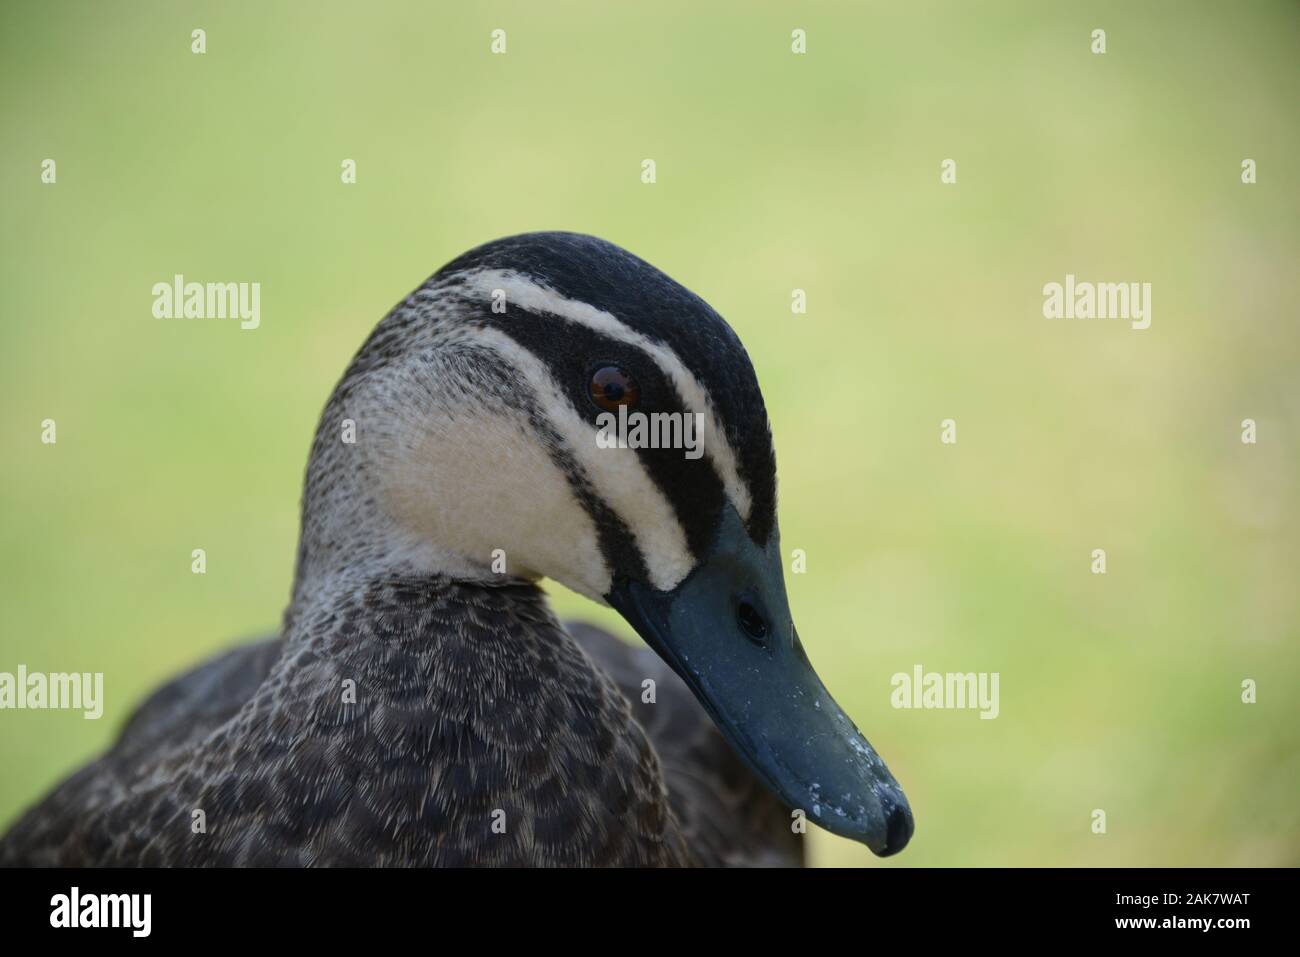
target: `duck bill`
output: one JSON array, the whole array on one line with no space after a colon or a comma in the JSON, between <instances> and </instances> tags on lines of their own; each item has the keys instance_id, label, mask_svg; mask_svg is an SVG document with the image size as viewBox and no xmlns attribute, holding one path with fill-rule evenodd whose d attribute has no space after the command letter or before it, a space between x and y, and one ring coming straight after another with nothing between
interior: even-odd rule
<instances>
[{"instance_id":1,"label":"duck bill","mask_svg":"<svg viewBox=\"0 0 1300 957\"><path fill-rule=\"evenodd\" d=\"M885 856L901 851L913 834L913 818L905 796L878 754L827 691L802 649L789 612L777 532L762 549L751 540L734 508L726 506L714 548L682 583L668 593L635 583L618 584L606 599L684 681L750 768L791 810L802 810L807 819L836 834L865 843L876 855Z\"/></svg>"}]
</instances>

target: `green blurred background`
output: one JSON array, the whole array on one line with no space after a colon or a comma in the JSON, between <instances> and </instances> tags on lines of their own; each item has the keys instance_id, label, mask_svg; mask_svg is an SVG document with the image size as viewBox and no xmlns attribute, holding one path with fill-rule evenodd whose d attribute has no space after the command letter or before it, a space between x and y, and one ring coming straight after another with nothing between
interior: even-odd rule
<instances>
[{"instance_id":1,"label":"green blurred background","mask_svg":"<svg viewBox=\"0 0 1300 957\"><path fill-rule=\"evenodd\" d=\"M684 3L150 3L6 3L0 13L0 178L4 189L0 409L5 464L0 482L0 669L105 671L107 713L98 723L69 712L0 713L0 823L108 744L133 706L162 680L218 649L276 627L290 587L302 472L319 409L350 356L385 311L453 255L500 235L549 227L594 233L633 250L709 300L741 333L763 384L779 453L783 546L807 550L808 572L788 579L799 631L828 685L890 762L918 816L914 843L889 865L1300 864L1300 521L1299 282L1300 8L1289 3ZM150 286L180 272L192 279L262 283L262 327L152 319ZM1042 286L1065 277L1153 283L1153 325L1043 319ZM913 669L1000 672L1002 715L891 709L889 677ZM817 832L812 849L819 864L880 864L862 847ZM615 622L611 614L550 585L562 613ZM1109 574L1090 574L1092 548L1108 550ZM507 30L508 54L489 54L489 32ZM942 159L958 161L957 185L939 184ZM957 420L958 444L940 444L939 422ZM807 290L808 314L791 315L791 289ZM1257 446L1239 441L1245 417L1260 423ZM358 184L340 184L342 159L358 161ZM789 52L794 27L808 31L808 54ZM1107 30L1108 53L1090 54L1090 31ZM1258 704L1239 701L1245 677L1259 681ZM190 574L195 547L208 550L208 574ZM58 445L40 444L44 418L57 420ZM1258 161L1258 184L1239 182L1245 157ZM1108 834L1090 833L1092 809L1108 812ZM57 185L39 182L44 158L57 159ZM657 160L658 183L640 183L642 159ZM207 30L207 54L190 53L193 28Z\"/></svg>"}]
</instances>

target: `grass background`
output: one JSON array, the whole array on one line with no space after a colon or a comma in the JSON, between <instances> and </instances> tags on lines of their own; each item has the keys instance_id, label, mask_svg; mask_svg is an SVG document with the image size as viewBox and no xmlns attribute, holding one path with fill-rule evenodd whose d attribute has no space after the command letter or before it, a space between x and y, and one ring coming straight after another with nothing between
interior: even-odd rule
<instances>
[{"instance_id":1,"label":"grass background","mask_svg":"<svg viewBox=\"0 0 1300 957\"><path fill-rule=\"evenodd\" d=\"M0 177L4 198L0 268L0 669L105 671L106 718L59 712L0 713L0 823L106 745L137 701L166 677L239 638L274 630L289 591L302 469L319 409L350 356L383 312L448 259L488 238L545 227L591 232L630 248L709 300L741 333L764 387L779 453L783 546L807 550L809 571L788 581L799 632L830 688L885 756L916 809L917 837L894 865L1300 864L1300 528L1299 137L1296 3L652 3L250 3L7 2L0 10ZM190 279L261 282L262 327L153 320L150 287L180 271ZM1070 272L1085 280L1152 282L1153 325L1044 320L1041 286ZM933 671L999 671L1002 715L890 709L889 677L918 663ZM817 832L812 850L822 864L878 863L861 847ZM552 586L563 614L613 617ZM1090 574L1091 549L1108 549L1109 574ZM507 29L508 54L489 54L489 32ZM958 444L939 444L940 420L958 421ZM942 159L958 160L958 184L939 184ZM808 54L790 54L792 28L808 30ZM808 315L789 312L794 287L808 290ZM1239 442L1244 417L1259 422L1258 445ZM1244 677L1259 681L1258 704L1239 702ZM207 575L189 573L194 547L208 550ZM342 159L358 161L358 184L340 184ZM1239 182L1244 157L1258 161L1258 184ZM44 418L57 420L58 445L40 444ZM1108 834L1090 833L1092 809L1108 812ZM190 31L207 30L207 54L190 53ZM657 160L658 183L640 183L642 159ZM1107 30L1108 53L1089 53L1095 27ZM45 157L58 161L56 186L38 178Z\"/></svg>"}]
</instances>

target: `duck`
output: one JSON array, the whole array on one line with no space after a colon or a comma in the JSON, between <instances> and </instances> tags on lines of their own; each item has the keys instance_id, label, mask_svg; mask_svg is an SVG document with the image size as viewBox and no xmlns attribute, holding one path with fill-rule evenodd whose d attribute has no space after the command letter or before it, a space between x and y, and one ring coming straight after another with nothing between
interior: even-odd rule
<instances>
[{"instance_id":1,"label":"duck","mask_svg":"<svg viewBox=\"0 0 1300 957\"><path fill-rule=\"evenodd\" d=\"M776 462L769 420L753 366L735 331L703 300L642 259L609 242L576 232L536 232L491 241L453 259L386 314L357 352L324 407L307 462L292 594L278 635L228 650L161 687L137 707L108 751L54 788L0 837L0 864L72 866L800 866L808 822L888 856L903 849L915 829L909 802L879 755L825 688L802 645L788 603L776 511ZM597 420L678 413L698 424L696 455L666 443L598 442ZM644 643L636 645L593 625L560 622L541 588L546 578L617 612Z\"/></svg>"}]
</instances>

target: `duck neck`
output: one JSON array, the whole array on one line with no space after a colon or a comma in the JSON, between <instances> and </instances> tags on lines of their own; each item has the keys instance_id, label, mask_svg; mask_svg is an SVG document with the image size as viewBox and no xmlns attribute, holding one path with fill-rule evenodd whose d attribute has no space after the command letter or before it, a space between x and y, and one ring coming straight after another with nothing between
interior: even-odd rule
<instances>
[{"instance_id":1,"label":"duck neck","mask_svg":"<svg viewBox=\"0 0 1300 957\"><path fill-rule=\"evenodd\" d=\"M285 615L286 648L267 687L275 690L273 723L306 736L329 735L330 749L364 769L366 791L381 794L398 818L390 826L412 836L405 860L416 854L421 864L574 865L682 863L686 856L653 751L619 691L556 620L537 586L522 582L485 585L435 577L388 577L347 587L336 577L332 592L313 591Z\"/></svg>"},{"instance_id":2,"label":"duck neck","mask_svg":"<svg viewBox=\"0 0 1300 957\"><path fill-rule=\"evenodd\" d=\"M370 394L363 377L349 371L328 401L318 426L308 464L302 497L300 533L293 590L293 606L306 606L328 601L338 593L363 589L372 582L424 579L431 583L456 581L483 585L520 582L495 574L481 561L470 561L460 552L412 533L381 505L382 477L392 469L387 450L401 445L401 441L358 425L393 420Z\"/></svg>"}]
</instances>

